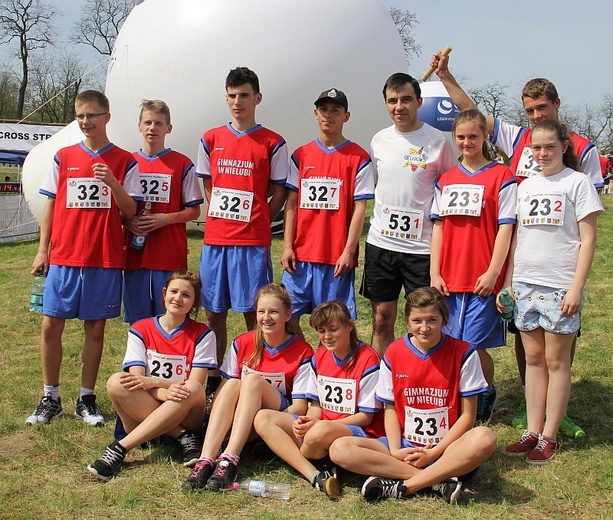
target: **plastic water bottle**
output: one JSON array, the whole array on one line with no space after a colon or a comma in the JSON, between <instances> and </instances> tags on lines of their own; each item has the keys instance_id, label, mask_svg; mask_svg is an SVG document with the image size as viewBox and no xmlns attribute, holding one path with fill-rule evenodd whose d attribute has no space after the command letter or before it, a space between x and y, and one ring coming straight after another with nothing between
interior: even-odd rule
<instances>
[{"instance_id":1,"label":"plastic water bottle","mask_svg":"<svg viewBox=\"0 0 613 520\"><path fill-rule=\"evenodd\" d=\"M40 268L37 273L34 277L31 292L29 304L29 310L35 312L43 312L43 295L45 283L44 269Z\"/></svg>"},{"instance_id":2,"label":"plastic water bottle","mask_svg":"<svg viewBox=\"0 0 613 520\"><path fill-rule=\"evenodd\" d=\"M145 246L147 235L134 235L131 243L131 247L136 250L143 250ZM147 202L144 208L140 211L139 216L145 216L151 214L151 202Z\"/></svg>"},{"instance_id":3,"label":"plastic water bottle","mask_svg":"<svg viewBox=\"0 0 613 520\"><path fill-rule=\"evenodd\" d=\"M290 496L290 484L274 483L269 483L264 481L254 480L247 480L240 482L234 482L231 489L245 491L251 495L257 497L262 497L275 498L281 500L289 500Z\"/></svg>"},{"instance_id":4,"label":"plastic water bottle","mask_svg":"<svg viewBox=\"0 0 613 520\"><path fill-rule=\"evenodd\" d=\"M504 312L501 313L501 319L506 322L509 322L513 320L514 310L514 300L513 298L506 289L502 291L500 298L500 302L504 307Z\"/></svg>"}]
</instances>

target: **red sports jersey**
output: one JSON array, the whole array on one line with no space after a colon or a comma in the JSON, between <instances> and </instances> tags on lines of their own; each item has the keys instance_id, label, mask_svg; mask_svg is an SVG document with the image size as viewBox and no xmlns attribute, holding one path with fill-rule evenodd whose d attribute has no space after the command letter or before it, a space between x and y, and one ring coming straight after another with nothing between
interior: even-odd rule
<instances>
[{"instance_id":1,"label":"red sports jersey","mask_svg":"<svg viewBox=\"0 0 613 520\"><path fill-rule=\"evenodd\" d=\"M194 170L194 165L188 157L169 148L159 154L151 157L140 151L133 154L138 163L139 177L143 201L138 203L138 211L142 210L146 202L151 202L151 213L178 213L187 207L200 204L204 201ZM174 271L180 269L187 269L187 257L188 253L186 223L167 225L149 233L143 250L136 250L129 246L134 235L126 230L126 270L147 269L167 271Z\"/></svg>"},{"instance_id":2,"label":"red sports jersey","mask_svg":"<svg viewBox=\"0 0 613 520\"><path fill-rule=\"evenodd\" d=\"M600 155L599 158L603 179L605 178L608 172L612 165L608 157Z\"/></svg>"},{"instance_id":3,"label":"red sports jersey","mask_svg":"<svg viewBox=\"0 0 613 520\"><path fill-rule=\"evenodd\" d=\"M518 136L513 148L513 152L510 158L510 168L517 176L518 183L520 183L526 178L532 175L531 171L541 171L539 166L533 158L531 147L531 129L525 128ZM579 162L582 163L588 151L595 147L594 143L582 136L573 132L569 132L574 148L575 155L579 158ZM527 161L531 161L531 166L526 169L527 173L523 173L524 169L520 165L520 161L524 157L528 157Z\"/></svg>"},{"instance_id":4,"label":"red sports jersey","mask_svg":"<svg viewBox=\"0 0 613 520\"><path fill-rule=\"evenodd\" d=\"M254 246L271 246L270 220L270 209L267 199L272 183L284 184L287 177L288 164L286 143L281 136L259 125L243 133L238 132L229 125L206 131L202 138L198 154L197 173L200 177L211 179L212 187L205 227L204 244L209 245Z\"/></svg>"},{"instance_id":5,"label":"red sports jersey","mask_svg":"<svg viewBox=\"0 0 613 520\"><path fill-rule=\"evenodd\" d=\"M382 363L377 390L377 396L383 403L394 404L404 438L415 444L425 445L429 442L437 445L458 419L461 413L461 398L478 394L486 390L487 386L480 364L477 352L467 343L444 336L439 344L424 354L415 348L408 335L394 341L387 349Z\"/></svg>"},{"instance_id":6,"label":"red sports jersey","mask_svg":"<svg viewBox=\"0 0 613 520\"><path fill-rule=\"evenodd\" d=\"M142 319L133 324L129 332L127 349L123 364L123 370L128 372L130 367L141 366L145 368L147 376L162 378L176 382L187 380L193 368L217 369L215 333L204 324L187 318L183 324L169 335L159 324L159 317Z\"/></svg>"},{"instance_id":7,"label":"red sports jersey","mask_svg":"<svg viewBox=\"0 0 613 520\"><path fill-rule=\"evenodd\" d=\"M39 192L55 199L51 236L50 264L75 267L123 268L125 256L123 234L119 210L109 187L101 181L94 178L92 167L93 163L105 163L129 194L137 198L138 194L129 189L129 177L138 174L136 162L130 153L112 144L95 153L90 150L81 142L72 146L60 149L55 156L52 169L43 182Z\"/></svg>"},{"instance_id":8,"label":"red sports jersey","mask_svg":"<svg viewBox=\"0 0 613 520\"><path fill-rule=\"evenodd\" d=\"M311 362L313 373L308 397L312 400L318 402L322 410L322 420L337 420L362 412L374 414L371 424L364 429L368 436L376 438L384 435L383 413L375 396L375 392L380 366L380 359L374 350L366 344L361 343L356 354L355 362L348 373L346 369L349 362L349 357L340 361L335 355L324 347L320 346L315 353Z\"/></svg>"},{"instance_id":9,"label":"red sports jersey","mask_svg":"<svg viewBox=\"0 0 613 520\"><path fill-rule=\"evenodd\" d=\"M294 335L282 345L274 349L265 344L262 354L260 366L256 367L248 360L255 350L255 331L249 331L237 337L220 369L221 374L227 378L242 378L249 374L255 372L264 377L284 395L289 399L306 398L309 375L309 365L313 352L312 347L307 343Z\"/></svg>"},{"instance_id":10,"label":"red sports jersey","mask_svg":"<svg viewBox=\"0 0 613 520\"><path fill-rule=\"evenodd\" d=\"M440 272L450 292L473 292L477 280L489 267L493 254L496 237L500 224L515 224L516 194L516 179L512 172L505 166L496 162L492 162L483 168L473 173L460 164L442 175L437 183L431 218L442 220L443 236L440 255ZM506 262L494 286L493 292L497 293L501 288L506 268Z\"/></svg>"},{"instance_id":11,"label":"red sports jersey","mask_svg":"<svg viewBox=\"0 0 613 520\"><path fill-rule=\"evenodd\" d=\"M355 200L374 198L374 172L371 159L366 151L356 144L349 141L337 148L328 149L318 139L297 149L292 156L287 187L298 192L298 205L296 213L296 229L293 246L298 261L335 265L344 250L347 241ZM358 266L358 252L356 247L354 266Z\"/></svg>"}]
</instances>

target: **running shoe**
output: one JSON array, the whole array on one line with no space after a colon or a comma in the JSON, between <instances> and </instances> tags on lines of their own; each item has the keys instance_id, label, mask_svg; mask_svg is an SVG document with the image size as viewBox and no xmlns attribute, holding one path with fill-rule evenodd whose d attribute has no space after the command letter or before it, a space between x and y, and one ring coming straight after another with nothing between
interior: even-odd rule
<instances>
[{"instance_id":1,"label":"running shoe","mask_svg":"<svg viewBox=\"0 0 613 520\"><path fill-rule=\"evenodd\" d=\"M214 491L219 491L229 489L234 481L236 480L237 472L237 465L224 458L217 459L215 469L213 473L207 482L207 489Z\"/></svg>"},{"instance_id":2,"label":"running shoe","mask_svg":"<svg viewBox=\"0 0 613 520\"><path fill-rule=\"evenodd\" d=\"M406 493L406 488L403 480L383 478L372 476L365 481L362 487L361 492L367 501L375 501L390 497L399 499L403 499L407 498Z\"/></svg>"},{"instance_id":3,"label":"running shoe","mask_svg":"<svg viewBox=\"0 0 613 520\"><path fill-rule=\"evenodd\" d=\"M313 487L325 493L329 498L334 499L338 498L341 492L341 488L340 483L334 474L331 471L325 470L323 471L319 471L313 483Z\"/></svg>"},{"instance_id":4,"label":"running shoe","mask_svg":"<svg viewBox=\"0 0 613 520\"><path fill-rule=\"evenodd\" d=\"M529 453L534 449L535 449L539 441L539 436L527 430L524 430L520 439L516 442L507 446L505 449L505 454L512 456L521 456L525 455Z\"/></svg>"},{"instance_id":5,"label":"running shoe","mask_svg":"<svg viewBox=\"0 0 613 520\"><path fill-rule=\"evenodd\" d=\"M186 492L203 490L206 488L207 482L215 470L215 462L211 459L199 459L196 463L194 468L188 479L183 482L182 486L182 490Z\"/></svg>"},{"instance_id":6,"label":"running shoe","mask_svg":"<svg viewBox=\"0 0 613 520\"><path fill-rule=\"evenodd\" d=\"M527 461L529 464L538 465L544 465L553 459L560 450L562 444L556 439L551 439L542 435L539 438L537 446L528 454Z\"/></svg>"},{"instance_id":7,"label":"running shoe","mask_svg":"<svg viewBox=\"0 0 613 520\"><path fill-rule=\"evenodd\" d=\"M176 439L181 448L183 457L183 465L186 467L193 467L197 462L201 453L202 447L196 434L186 431Z\"/></svg>"},{"instance_id":8,"label":"running shoe","mask_svg":"<svg viewBox=\"0 0 613 520\"><path fill-rule=\"evenodd\" d=\"M451 505L455 505L461 492L463 484L457 477L451 477L453 478L447 479L440 483L432 486L432 490L436 493L443 497L447 503Z\"/></svg>"},{"instance_id":9,"label":"running shoe","mask_svg":"<svg viewBox=\"0 0 613 520\"><path fill-rule=\"evenodd\" d=\"M93 394L89 395L84 395L77 400L76 409L74 414L77 418L90 425L96 427L100 427L104 425L105 421L101 411L96 402L96 396Z\"/></svg>"},{"instance_id":10,"label":"running shoe","mask_svg":"<svg viewBox=\"0 0 613 520\"><path fill-rule=\"evenodd\" d=\"M25 421L27 425L45 424L45 425L50 423L52 419L63 416L63 412L60 397L56 401L49 395L44 395L41 399L33 413Z\"/></svg>"},{"instance_id":11,"label":"running shoe","mask_svg":"<svg viewBox=\"0 0 613 520\"><path fill-rule=\"evenodd\" d=\"M122 463L125 458L127 451L116 441L107 446L102 456L87 467L88 471L100 479L105 481L109 480L120 472Z\"/></svg>"}]
</instances>

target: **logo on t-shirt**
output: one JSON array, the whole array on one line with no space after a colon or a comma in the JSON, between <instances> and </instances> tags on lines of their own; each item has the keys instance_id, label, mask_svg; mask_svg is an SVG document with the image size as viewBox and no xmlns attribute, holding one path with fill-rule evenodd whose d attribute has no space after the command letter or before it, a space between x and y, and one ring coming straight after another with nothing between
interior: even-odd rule
<instances>
[{"instance_id":1,"label":"logo on t-shirt","mask_svg":"<svg viewBox=\"0 0 613 520\"><path fill-rule=\"evenodd\" d=\"M426 162L428 158L427 154L424 154L423 147L418 150L413 149L415 148L410 148L408 155L405 155L404 158L406 162L403 167L410 167L411 171L415 172L419 168L426 169Z\"/></svg>"}]
</instances>

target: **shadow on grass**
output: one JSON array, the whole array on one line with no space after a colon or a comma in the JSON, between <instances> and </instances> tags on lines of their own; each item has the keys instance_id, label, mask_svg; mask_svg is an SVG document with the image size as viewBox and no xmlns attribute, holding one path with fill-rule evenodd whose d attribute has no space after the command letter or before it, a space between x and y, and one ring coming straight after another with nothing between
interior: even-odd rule
<instances>
[{"instance_id":1,"label":"shadow on grass","mask_svg":"<svg viewBox=\"0 0 613 520\"><path fill-rule=\"evenodd\" d=\"M564 449L576 450L595 445L609 444L613 443L613 393L612 389L596 381L588 379L581 379L573 383L568 410L568 414L576 424L580 425L588 433L585 438L576 439L562 438L564 442ZM499 425L510 426L513 418L517 413L522 397L523 392L518 377L502 379L496 382L498 393L498 399L489 427L495 427Z\"/></svg>"}]
</instances>

